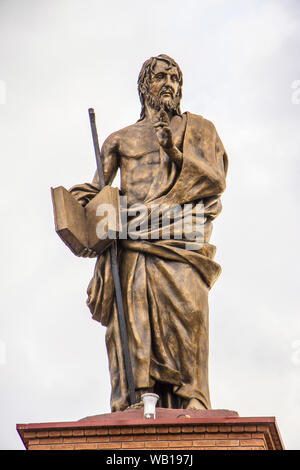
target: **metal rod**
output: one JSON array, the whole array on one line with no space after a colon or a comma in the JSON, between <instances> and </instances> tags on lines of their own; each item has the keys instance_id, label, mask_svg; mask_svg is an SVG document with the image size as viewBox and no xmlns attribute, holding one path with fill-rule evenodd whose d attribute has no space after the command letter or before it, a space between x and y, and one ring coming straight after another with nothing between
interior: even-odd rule
<instances>
[{"instance_id":1,"label":"metal rod","mask_svg":"<svg viewBox=\"0 0 300 470\"><path fill-rule=\"evenodd\" d=\"M97 168L98 173L100 190L104 188L105 184L104 177L103 163L102 162L99 144L96 122L95 113L93 108L89 108L88 113L89 111L89 114L91 129L96 160Z\"/></svg>"},{"instance_id":2,"label":"metal rod","mask_svg":"<svg viewBox=\"0 0 300 470\"><path fill-rule=\"evenodd\" d=\"M115 289L117 308L121 339L123 350L123 355L125 366L125 370L129 393L130 402L132 406L136 402L135 393L135 387L132 369L126 325L125 317L122 298L122 294L116 252L115 242L114 241L110 247L110 256ZM99 145L98 136L96 125L95 113L93 108L89 108L89 112L90 122L96 159L100 190L105 186L103 166Z\"/></svg>"}]
</instances>

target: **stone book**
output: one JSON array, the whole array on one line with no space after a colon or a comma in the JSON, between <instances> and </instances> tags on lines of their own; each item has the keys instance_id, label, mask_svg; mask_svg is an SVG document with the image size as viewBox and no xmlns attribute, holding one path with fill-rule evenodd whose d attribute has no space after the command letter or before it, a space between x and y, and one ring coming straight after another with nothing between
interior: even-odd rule
<instances>
[{"instance_id":1,"label":"stone book","mask_svg":"<svg viewBox=\"0 0 300 470\"><path fill-rule=\"evenodd\" d=\"M63 241L75 255L80 256L85 249L90 249L100 255L111 244L121 230L121 223L119 215L119 189L110 186L106 186L84 207L62 186L51 188L55 222L55 230Z\"/></svg>"}]
</instances>

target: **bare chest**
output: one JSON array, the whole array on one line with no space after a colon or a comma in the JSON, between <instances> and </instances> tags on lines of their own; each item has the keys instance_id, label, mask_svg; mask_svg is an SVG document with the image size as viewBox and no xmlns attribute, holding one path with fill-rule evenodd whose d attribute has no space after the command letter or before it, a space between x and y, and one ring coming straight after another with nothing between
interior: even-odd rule
<instances>
[{"instance_id":1,"label":"bare chest","mask_svg":"<svg viewBox=\"0 0 300 470\"><path fill-rule=\"evenodd\" d=\"M129 204L145 200L152 182L156 178L160 163L160 147L153 127L141 127L136 129L128 135L123 136L119 149L119 158L121 174L121 189L123 193L128 196ZM173 134L173 139L176 147L182 150L182 146L185 127L183 120L181 118L180 122L181 126L174 124L171 126Z\"/></svg>"},{"instance_id":2,"label":"bare chest","mask_svg":"<svg viewBox=\"0 0 300 470\"><path fill-rule=\"evenodd\" d=\"M148 154L155 153L155 152L159 153L159 145L154 128L150 125L138 125L132 127L121 136L119 147L119 155L121 158L138 160ZM183 139L185 130L186 120L185 114L182 118L178 117L173 119L171 122L170 127L172 131L174 144L180 150L182 150Z\"/></svg>"}]
</instances>

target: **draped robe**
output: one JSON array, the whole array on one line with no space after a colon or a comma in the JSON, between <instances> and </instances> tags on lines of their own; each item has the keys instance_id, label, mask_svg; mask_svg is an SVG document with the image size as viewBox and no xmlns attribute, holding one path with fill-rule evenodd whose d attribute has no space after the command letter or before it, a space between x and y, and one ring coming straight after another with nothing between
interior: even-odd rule
<instances>
[{"instance_id":1,"label":"draped robe","mask_svg":"<svg viewBox=\"0 0 300 470\"><path fill-rule=\"evenodd\" d=\"M209 243L212 227L212 221L221 211L220 196L224 190L228 163L226 152L213 124L201 116L186 113L186 125L183 142L182 166L179 172L164 151L160 147L160 169L152 183L144 202L150 213L153 204L164 204L168 206L190 204L194 208L200 201L204 208L204 238L200 246L188 250L186 242L197 243L184 235L182 239L151 239L151 226L147 237L135 240L130 239L118 240L118 254L121 283L130 353L136 389L153 388L160 396L160 407L185 408L190 398L197 398L207 409L211 408L208 381L208 352L209 348L208 313L208 292L219 275L222 268L214 261L215 247ZM108 249L104 254L98 257L92 279L88 287L88 306L94 319L107 327L106 339L111 381L111 411L124 410L129 404L129 400L116 305L109 253ZM98 184L88 183L72 187L70 191L76 199L84 205L99 191Z\"/></svg>"}]
</instances>

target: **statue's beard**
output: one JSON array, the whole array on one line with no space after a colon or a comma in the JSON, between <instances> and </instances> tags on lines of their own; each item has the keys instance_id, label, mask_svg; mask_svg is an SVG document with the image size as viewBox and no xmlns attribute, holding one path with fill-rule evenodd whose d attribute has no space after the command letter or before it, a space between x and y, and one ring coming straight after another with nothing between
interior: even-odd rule
<instances>
[{"instance_id":1,"label":"statue's beard","mask_svg":"<svg viewBox=\"0 0 300 470\"><path fill-rule=\"evenodd\" d=\"M158 96L154 96L151 92L148 91L145 97L145 100L148 105L152 108L157 111L159 111L162 109L167 112L171 112L177 115L179 106L180 100L178 96L177 95L174 99L170 94L167 98L167 99L160 94Z\"/></svg>"}]
</instances>

